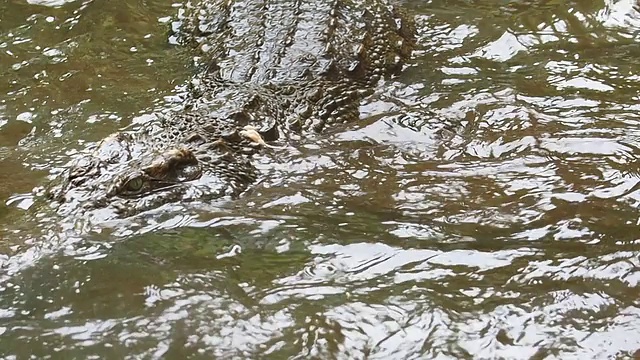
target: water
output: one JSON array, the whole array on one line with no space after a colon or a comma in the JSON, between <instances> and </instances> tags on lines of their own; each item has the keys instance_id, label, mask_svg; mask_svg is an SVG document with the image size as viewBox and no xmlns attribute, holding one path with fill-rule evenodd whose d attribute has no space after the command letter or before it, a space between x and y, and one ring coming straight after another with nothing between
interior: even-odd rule
<instances>
[{"instance_id":1,"label":"water","mask_svg":"<svg viewBox=\"0 0 640 360\"><path fill-rule=\"evenodd\" d=\"M331 129L320 136L303 138L297 146L257 160L264 175L262 182L237 201L189 213L159 215L142 224L73 236L52 226L56 218L40 210L30 190L47 182L49 171L63 165L75 151L122 127L156 106L193 72L190 52L168 43L168 24L177 7L162 1L130 2L4 2L0 8L0 107L0 294L0 353L6 358L182 358L497 359L631 359L640 357L640 184L640 145L638 33L640 14L632 1L510 2L433 1L404 4L418 21L420 46L411 65L363 104L361 122Z\"/></svg>"}]
</instances>

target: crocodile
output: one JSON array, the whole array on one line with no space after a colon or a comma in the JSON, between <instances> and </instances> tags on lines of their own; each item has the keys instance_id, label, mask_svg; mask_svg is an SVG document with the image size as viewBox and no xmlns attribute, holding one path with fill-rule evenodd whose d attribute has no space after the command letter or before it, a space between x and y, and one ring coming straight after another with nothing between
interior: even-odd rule
<instances>
[{"instance_id":1,"label":"crocodile","mask_svg":"<svg viewBox=\"0 0 640 360\"><path fill-rule=\"evenodd\" d=\"M391 76L402 69L413 49L415 28L412 19L404 15L401 8L384 0L201 0L185 4L179 11L170 36L171 41L195 49L200 70L188 83L182 98L178 104L148 115L146 119L107 137L72 160L59 175L47 192L60 212L67 215L88 214L95 221L124 218L161 207L166 204L194 201L206 202L222 198L237 198L260 177L253 162L253 156L276 141L283 141L305 132L318 133L331 124L358 120L361 100L369 95L385 76Z\"/></svg>"}]
</instances>

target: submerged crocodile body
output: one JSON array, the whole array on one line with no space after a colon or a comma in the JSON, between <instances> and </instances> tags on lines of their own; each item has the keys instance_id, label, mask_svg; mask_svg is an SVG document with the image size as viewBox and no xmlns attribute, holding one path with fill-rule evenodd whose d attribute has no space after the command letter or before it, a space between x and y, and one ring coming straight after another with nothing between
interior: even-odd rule
<instances>
[{"instance_id":1,"label":"submerged crocodile body","mask_svg":"<svg viewBox=\"0 0 640 360\"><path fill-rule=\"evenodd\" d=\"M174 35L181 43L197 47L205 69L190 82L187 94L178 107L150 116L151 120L110 136L73 161L59 178L59 182L49 193L56 201L59 211L65 214L88 213L95 220L125 217L156 208L163 204L184 201L207 201L227 196L237 196L256 180L257 174L250 158L270 141L304 131L319 131L328 124L349 121L359 118L358 108L363 97L368 95L381 77L397 71L412 50L414 28L411 21L385 0L203 0L196 4L189 3L181 10Z\"/></svg>"}]
</instances>

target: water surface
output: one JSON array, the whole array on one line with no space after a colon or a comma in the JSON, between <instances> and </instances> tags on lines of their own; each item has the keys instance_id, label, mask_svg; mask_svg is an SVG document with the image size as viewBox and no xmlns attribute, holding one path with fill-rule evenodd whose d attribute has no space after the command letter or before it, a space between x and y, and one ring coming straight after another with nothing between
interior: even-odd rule
<instances>
[{"instance_id":1,"label":"water surface","mask_svg":"<svg viewBox=\"0 0 640 360\"><path fill-rule=\"evenodd\" d=\"M206 209L159 214L139 222L89 232L62 230L33 193L78 150L158 107L194 72L192 52L169 43L170 24L180 5L159 1L10 2L0 4L0 217L0 353L7 358L75 358L464 359L629 359L640 356L640 186L639 45L640 15L633 1L437 1L404 3L419 27L419 50L401 76L389 80L363 105L361 122L333 128L318 136L306 136L293 146L256 158L263 180L240 199Z\"/></svg>"}]
</instances>

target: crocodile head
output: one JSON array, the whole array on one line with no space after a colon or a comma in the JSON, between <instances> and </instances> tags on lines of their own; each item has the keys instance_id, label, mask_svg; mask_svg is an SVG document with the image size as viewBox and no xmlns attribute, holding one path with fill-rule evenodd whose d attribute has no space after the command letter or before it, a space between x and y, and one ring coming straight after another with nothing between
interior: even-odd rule
<instances>
[{"instance_id":1,"label":"crocodile head","mask_svg":"<svg viewBox=\"0 0 640 360\"><path fill-rule=\"evenodd\" d=\"M75 159L58 178L58 183L49 189L48 195L59 204L58 211L64 215L83 214L93 222L99 222L128 217L152 210L169 203L201 201L236 195L243 191L255 179L254 170L248 161L235 152L230 150L222 139L208 144L206 148L194 146L192 142L174 146L164 146L160 149L146 144L144 140L136 139L126 133L116 133L102 140L92 153L83 155Z\"/></svg>"}]
</instances>

